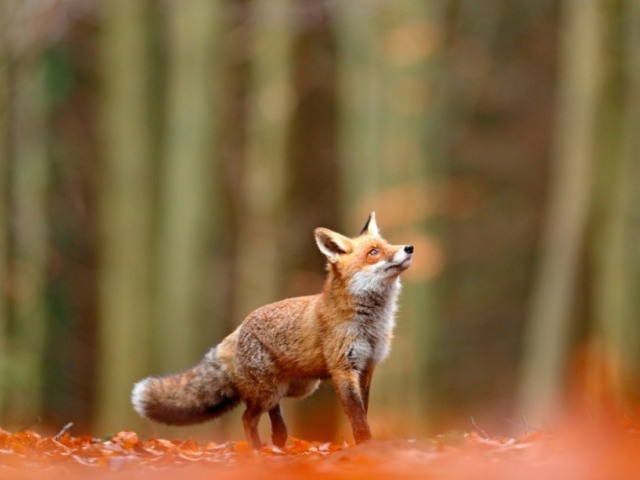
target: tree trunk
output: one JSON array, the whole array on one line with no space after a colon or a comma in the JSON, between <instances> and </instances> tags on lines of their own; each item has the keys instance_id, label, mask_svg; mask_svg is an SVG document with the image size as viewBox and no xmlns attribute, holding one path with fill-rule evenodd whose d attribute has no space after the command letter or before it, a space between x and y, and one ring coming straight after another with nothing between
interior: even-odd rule
<instances>
[{"instance_id":1,"label":"tree trunk","mask_svg":"<svg viewBox=\"0 0 640 480\"><path fill-rule=\"evenodd\" d=\"M571 325L578 281L579 262L584 248L586 227L590 208L596 131L597 107L601 83L602 59L602 37L604 17L601 0L564 0L562 7L560 30L560 49L559 56L560 74L558 91L556 136L552 162L550 195L538 269L534 284L528 324L526 329L519 402L522 413L528 420L539 421L560 406L562 388L566 374L566 366L571 346Z\"/></svg>"},{"instance_id":2,"label":"tree trunk","mask_svg":"<svg viewBox=\"0 0 640 480\"><path fill-rule=\"evenodd\" d=\"M219 203L215 201L213 175L214 160L212 147L217 129L215 122L219 98L214 98L216 86L220 84L221 64L216 43L220 3L207 0L170 1L166 5L166 17L169 23L168 51L168 104L166 112L164 158L159 194L161 200L158 246L156 258L157 286L154 304L156 310L153 318L158 327L154 368L159 373L179 370L194 364L212 342L211 319L207 317L206 293L213 288L209 277L211 242L211 233Z\"/></svg>"},{"instance_id":3,"label":"tree trunk","mask_svg":"<svg viewBox=\"0 0 640 480\"><path fill-rule=\"evenodd\" d=\"M640 186L636 180L640 177L640 104L640 55L637 47L640 43L640 3L636 0L629 0L625 2L627 10L624 32L623 58L626 66L625 76L627 83L627 93L625 97L625 108L623 112L623 128L621 142L621 161L623 165L621 175L623 179L620 208L626 213L625 225L622 234L621 247L626 255L624 262L629 262L625 270L628 282L625 288L629 295L623 299L619 298L620 303L624 302L624 322L621 335L622 343L624 372L631 383L628 387L636 405L640 396L640 352L638 348L640 341L640 327L638 320L640 313L640 299L636 293L640 285L640 272L638 251L635 247L640 236L640 229L637 219L637 206L640 200Z\"/></svg>"},{"instance_id":4,"label":"tree trunk","mask_svg":"<svg viewBox=\"0 0 640 480\"><path fill-rule=\"evenodd\" d=\"M6 404L9 358L9 350L8 327L9 323L8 312L7 292L9 279L8 264L8 196L5 188L0 188L0 322L0 418L1 420ZM10 106L10 84L9 61L10 57L8 41L6 34L8 30L8 22L10 1L0 2L0 31L5 33L0 38L0 185L6 185L8 176L10 124L9 118Z\"/></svg>"},{"instance_id":5,"label":"tree trunk","mask_svg":"<svg viewBox=\"0 0 640 480\"><path fill-rule=\"evenodd\" d=\"M248 114L247 153L244 171L243 210L240 220L238 246L238 272L235 295L234 317L239 321L254 308L277 300L282 281L283 255L282 235L287 177L286 168L287 144L294 98L290 78L292 36L291 13L291 2L287 0L256 0L253 5L253 21Z\"/></svg>"},{"instance_id":6,"label":"tree trunk","mask_svg":"<svg viewBox=\"0 0 640 480\"><path fill-rule=\"evenodd\" d=\"M639 237L636 218L636 208L640 195L638 184L640 148L640 57L636 51L640 40L640 2L630 1L626 3L624 28L620 40L610 50L610 58L615 58L620 51L623 68L622 84L614 83L608 99L610 114L616 118L609 118L604 127L606 138L599 161L601 170L598 176L600 210L594 226L597 239L593 246L594 273L593 278L594 287L595 337L599 339L600 368L605 368L611 385L602 385L598 388L610 388L615 401L621 408L628 408L633 397L640 395L640 357L637 346L640 339L640 329L637 324L640 307L636 292L639 286L637 253L636 244ZM622 89L625 93L619 105L617 92Z\"/></svg>"},{"instance_id":7,"label":"tree trunk","mask_svg":"<svg viewBox=\"0 0 640 480\"><path fill-rule=\"evenodd\" d=\"M101 177L100 219L101 241L99 282L100 314L100 340L97 409L97 431L103 434L123 428L133 428L135 416L129 401L132 385L149 373L148 357L150 326L149 312L150 306L150 244L151 182L149 114L149 95L150 79L147 14L151 5L146 1L112 0L101 4L103 11L103 32L101 56L103 85L102 124L103 171Z\"/></svg>"},{"instance_id":8,"label":"tree trunk","mask_svg":"<svg viewBox=\"0 0 640 480\"><path fill-rule=\"evenodd\" d=\"M384 97L380 59L377 54L378 30L375 11L367 8L360 2L340 2L336 15L338 47L338 71L340 116L339 135L339 147L342 166L340 178L343 217L342 221L344 234L357 229L357 225L365 220L361 218L366 212L353 213L354 206L364 198L376 190L380 182L382 143L381 127L384 114L382 101Z\"/></svg>"},{"instance_id":9,"label":"tree trunk","mask_svg":"<svg viewBox=\"0 0 640 480\"><path fill-rule=\"evenodd\" d=\"M49 232L47 215L49 172L49 160L47 150L47 112L44 85L40 60L41 52L38 41L30 35L30 10L27 5L17 6L17 28L13 31L15 44L19 57L15 67L15 75L13 113L13 151L15 160L11 181L11 196L14 218L13 258L12 269L14 277L15 296L11 353L12 415L25 426L36 421L41 410L46 322L45 296L48 238Z\"/></svg>"}]
</instances>

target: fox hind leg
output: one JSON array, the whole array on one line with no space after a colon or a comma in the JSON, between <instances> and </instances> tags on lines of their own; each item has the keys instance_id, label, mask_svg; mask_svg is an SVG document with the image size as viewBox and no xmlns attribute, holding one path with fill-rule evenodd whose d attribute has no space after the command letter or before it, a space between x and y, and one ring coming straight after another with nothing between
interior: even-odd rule
<instances>
[{"instance_id":1,"label":"fox hind leg","mask_svg":"<svg viewBox=\"0 0 640 480\"><path fill-rule=\"evenodd\" d=\"M264 412L269 412L273 431L273 440L276 445L283 446L287 439L287 429L279 405L279 400L285 395L288 384L278 378L279 370L270 353L266 350L257 337L249 332L245 332L239 339L236 356L243 359L236 366L236 375L238 379L238 387L241 398L245 399L247 407L243 415L243 425L246 437L253 448L258 449L262 447L258 431L258 425L260 417Z\"/></svg>"},{"instance_id":2,"label":"fox hind leg","mask_svg":"<svg viewBox=\"0 0 640 480\"><path fill-rule=\"evenodd\" d=\"M245 436L253 448L257 450L261 448L263 445L260 438L258 430L258 424L263 411L259 406L248 404L242 418Z\"/></svg>"},{"instance_id":3,"label":"fox hind leg","mask_svg":"<svg viewBox=\"0 0 640 480\"><path fill-rule=\"evenodd\" d=\"M288 437L287 429L281 410L279 402L274 407L269 410L269 416L271 421L272 429L272 438L273 444L280 448L284 447Z\"/></svg>"},{"instance_id":4,"label":"fox hind leg","mask_svg":"<svg viewBox=\"0 0 640 480\"><path fill-rule=\"evenodd\" d=\"M248 404L242 418L245 435L252 447L257 450L262 448L263 444L260 438L258 430L259 419L264 411L260 406L253 404ZM279 403L275 403L277 404L268 411L272 427L272 442L278 447L283 448L288 438L287 428L283 417Z\"/></svg>"}]
</instances>

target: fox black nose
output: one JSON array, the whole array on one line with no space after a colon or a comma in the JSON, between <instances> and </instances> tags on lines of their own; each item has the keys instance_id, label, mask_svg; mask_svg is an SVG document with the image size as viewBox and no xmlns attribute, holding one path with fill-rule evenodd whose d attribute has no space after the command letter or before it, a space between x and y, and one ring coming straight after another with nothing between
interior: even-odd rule
<instances>
[{"instance_id":1,"label":"fox black nose","mask_svg":"<svg viewBox=\"0 0 640 480\"><path fill-rule=\"evenodd\" d=\"M407 245L404 247L404 251L409 254L412 254L414 250L414 249L413 245Z\"/></svg>"}]
</instances>

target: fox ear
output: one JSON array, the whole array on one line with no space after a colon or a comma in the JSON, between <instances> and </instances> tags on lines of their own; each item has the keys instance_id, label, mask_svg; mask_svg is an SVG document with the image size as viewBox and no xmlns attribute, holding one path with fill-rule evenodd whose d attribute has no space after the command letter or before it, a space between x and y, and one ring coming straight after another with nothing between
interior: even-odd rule
<instances>
[{"instance_id":1,"label":"fox ear","mask_svg":"<svg viewBox=\"0 0 640 480\"><path fill-rule=\"evenodd\" d=\"M369 216L362 230L359 235L363 235L366 234L378 237L381 237L380 232L377 226L375 212L372 211Z\"/></svg>"},{"instance_id":2,"label":"fox ear","mask_svg":"<svg viewBox=\"0 0 640 480\"><path fill-rule=\"evenodd\" d=\"M316 228L314 234L317 245L320 251L326 256L329 261L333 263L337 260L339 255L348 253L353 250L353 245L350 239L338 233L325 228Z\"/></svg>"}]
</instances>

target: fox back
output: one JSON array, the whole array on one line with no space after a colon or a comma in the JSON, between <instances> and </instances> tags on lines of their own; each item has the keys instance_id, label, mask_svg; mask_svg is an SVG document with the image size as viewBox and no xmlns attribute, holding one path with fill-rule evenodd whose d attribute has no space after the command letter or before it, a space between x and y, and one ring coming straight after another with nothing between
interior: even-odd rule
<instances>
[{"instance_id":1,"label":"fox back","mask_svg":"<svg viewBox=\"0 0 640 480\"><path fill-rule=\"evenodd\" d=\"M391 245L381 237L373 212L358 237L350 238L325 228L315 229L316 244L327 260L327 277L322 292L316 295L287 299L261 307L252 312L237 329L209 352L198 365L183 373L162 378L148 378L136 384L132 396L134 406L141 415L163 423L178 424L196 423L218 416L242 401L246 406L243 421L246 437L256 449L263 445L256 430L261 413L268 412L271 420L274 444L281 446L287 441L287 430L278 404L283 397L304 397L313 392L321 379L330 379L352 426L355 439L359 443L371 438L367 415L370 383L375 366L388 355L395 319L396 303L400 288L399 275L410 266L413 253L412 245Z\"/></svg>"}]
</instances>

